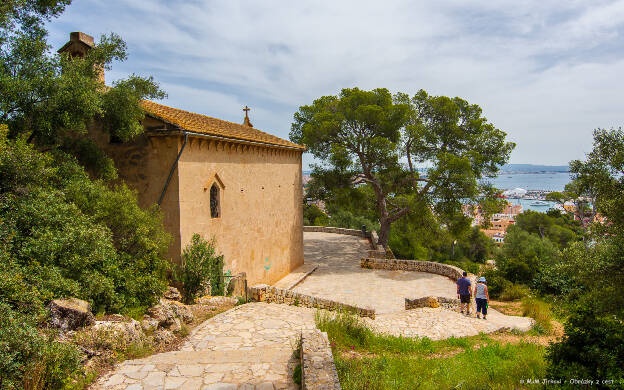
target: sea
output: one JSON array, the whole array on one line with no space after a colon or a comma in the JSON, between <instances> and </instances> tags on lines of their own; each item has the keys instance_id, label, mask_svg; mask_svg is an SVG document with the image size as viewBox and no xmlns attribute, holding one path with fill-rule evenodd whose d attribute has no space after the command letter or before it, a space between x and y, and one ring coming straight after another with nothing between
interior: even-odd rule
<instances>
[{"instance_id":1,"label":"sea","mask_svg":"<svg viewBox=\"0 0 624 390\"><path fill-rule=\"evenodd\" d=\"M511 189L520 188L527 190L563 191L566 184L572 180L570 174L566 172L545 172L543 173L511 173L507 174L503 173L489 180L493 186L503 191ZM547 205L530 205L536 201L531 200L510 198L509 201L514 204L521 204L524 210L531 210L541 212L545 212L555 207L556 202L545 202Z\"/></svg>"},{"instance_id":2,"label":"sea","mask_svg":"<svg viewBox=\"0 0 624 390\"><path fill-rule=\"evenodd\" d=\"M511 189L520 188L527 190L563 191L566 184L572 180L570 174L566 172L541 172L539 173L502 173L495 177L488 180L493 186L503 191ZM524 210L529 210L545 212L552 208L556 205L555 202L545 202L547 205L531 205L535 200L519 199L510 198L509 201L515 204L521 204ZM304 175L309 175L310 171L303 171Z\"/></svg>"}]
</instances>

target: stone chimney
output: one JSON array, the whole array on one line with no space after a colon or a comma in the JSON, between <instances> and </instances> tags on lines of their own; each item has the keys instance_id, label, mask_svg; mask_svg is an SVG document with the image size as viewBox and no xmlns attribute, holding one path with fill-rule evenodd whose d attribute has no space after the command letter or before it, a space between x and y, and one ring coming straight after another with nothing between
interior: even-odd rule
<instances>
[{"instance_id":1,"label":"stone chimney","mask_svg":"<svg viewBox=\"0 0 624 390\"><path fill-rule=\"evenodd\" d=\"M86 33L80 32L70 32L70 40L62 47L58 51L58 53L68 53L70 57L84 58L89 50L95 47L94 38ZM105 76L103 68L98 69L98 79L104 84L105 80Z\"/></svg>"}]
</instances>

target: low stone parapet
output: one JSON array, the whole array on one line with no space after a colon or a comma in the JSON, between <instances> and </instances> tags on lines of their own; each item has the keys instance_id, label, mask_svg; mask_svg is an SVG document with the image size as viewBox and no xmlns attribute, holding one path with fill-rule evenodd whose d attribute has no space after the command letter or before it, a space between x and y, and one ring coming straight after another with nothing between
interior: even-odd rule
<instances>
[{"instance_id":1,"label":"low stone parapet","mask_svg":"<svg viewBox=\"0 0 624 390\"><path fill-rule=\"evenodd\" d=\"M291 290L287 290L265 285L256 285L248 289L248 296L253 300L261 302L285 304L313 308L323 309L333 311L343 311L353 313L360 316L375 319L375 309L358 307L347 304L295 292Z\"/></svg>"},{"instance_id":2,"label":"low stone parapet","mask_svg":"<svg viewBox=\"0 0 624 390\"><path fill-rule=\"evenodd\" d=\"M339 234L355 236L364 238L368 239L371 245L372 250L380 253L383 252L385 258L385 250L382 245L378 245L378 236L376 231L367 231L363 232L360 230L334 227L324 226L303 226L303 232L319 232Z\"/></svg>"},{"instance_id":3,"label":"low stone parapet","mask_svg":"<svg viewBox=\"0 0 624 390\"><path fill-rule=\"evenodd\" d=\"M331 347L326 333L316 329L302 332L301 341L301 350L302 390L340 390L341 388L333 358Z\"/></svg>"},{"instance_id":4,"label":"low stone parapet","mask_svg":"<svg viewBox=\"0 0 624 390\"><path fill-rule=\"evenodd\" d=\"M448 277L454 281L462 277L463 270L457 267L441 263L413 260L388 259L376 258L362 258L360 264L362 268L373 269L400 270L422 272L437 274Z\"/></svg>"},{"instance_id":5,"label":"low stone parapet","mask_svg":"<svg viewBox=\"0 0 624 390\"><path fill-rule=\"evenodd\" d=\"M457 310L460 304L460 300L455 298L439 297L435 297L429 296L425 297L413 299L405 298L405 310L428 307L435 308L441 307L446 309L453 310Z\"/></svg>"}]
</instances>

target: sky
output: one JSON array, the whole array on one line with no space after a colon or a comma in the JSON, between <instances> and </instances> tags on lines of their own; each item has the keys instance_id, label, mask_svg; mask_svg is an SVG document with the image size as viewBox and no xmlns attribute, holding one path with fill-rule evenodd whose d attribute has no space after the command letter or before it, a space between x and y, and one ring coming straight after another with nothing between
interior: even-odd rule
<instances>
[{"instance_id":1,"label":"sky","mask_svg":"<svg viewBox=\"0 0 624 390\"><path fill-rule=\"evenodd\" d=\"M62 16L49 22L50 42L56 50L68 40L70 31L82 31L96 37L115 31L127 42L129 57L125 62L115 64L106 77L109 84L132 73L154 77L169 95L163 104L239 123L244 119L243 106L248 105L253 126L287 139L294 112L320 96L338 94L342 88L358 87L364 89L383 88L412 95L422 88L432 95L458 96L482 107L484 116L517 144L509 162L561 165L582 157L591 150L593 128L620 127L624 121L624 1L537 1L447 0L443 1L359 0L323 1L283 1L75 0ZM304 169L314 160L307 154L303 157Z\"/></svg>"}]
</instances>

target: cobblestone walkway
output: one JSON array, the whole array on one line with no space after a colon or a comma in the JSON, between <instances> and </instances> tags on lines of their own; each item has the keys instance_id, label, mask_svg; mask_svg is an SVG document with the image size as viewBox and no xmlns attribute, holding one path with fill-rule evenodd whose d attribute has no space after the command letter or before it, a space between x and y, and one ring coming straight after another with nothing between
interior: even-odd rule
<instances>
[{"instance_id":1,"label":"cobblestone walkway","mask_svg":"<svg viewBox=\"0 0 624 390\"><path fill-rule=\"evenodd\" d=\"M456 297L456 287L454 282L443 276L420 272L361 269L359 260L365 256L369 245L367 240L353 236L319 232L304 232L305 263L319 265L317 269L293 289L294 291L358 306L375 308L377 314L405 311L404 298L416 298L426 296Z\"/></svg>"},{"instance_id":2,"label":"cobblestone walkway","mask_svg":"<svg viewBox=\"0 0 624 390\"><path fill-rule=\"evenodd\" d=\"M510 330L529 331L532 325L532 319L525 317L508 316L490 309L486 320L475 318L473 312L472 316L466 316L457 312L440 308L421 308L379 315L374 320L364 319L369 326L377 332L406 337L427 337L434 340L438 340L453 337L464 337L476 335L480 333L490 333L500 330Z\"/></svg>"},{"instance_id":3,"label":"cobblestone walkway","mask_svg":"<svg viewBox=\"0 0 624 390\"><path fill-rule=\"evenodd\" d=\"M209 319L193 331L180 351L157 354L143 359L132 360L121 363L113 372L100 379L94 389L139 390L162 389L206 390L211 389L243 389L247 390L298 389L292 378L293 370L297 363L293 356L302 329L314 329L314 310L284 305L274 305L263 303L251 303L238 307Z\"/></svg>"}]
</instances>

